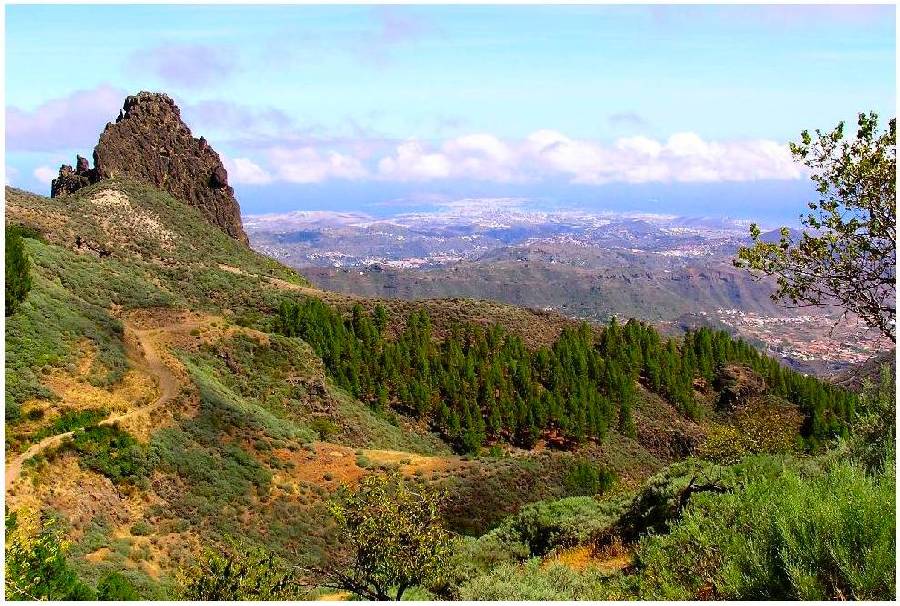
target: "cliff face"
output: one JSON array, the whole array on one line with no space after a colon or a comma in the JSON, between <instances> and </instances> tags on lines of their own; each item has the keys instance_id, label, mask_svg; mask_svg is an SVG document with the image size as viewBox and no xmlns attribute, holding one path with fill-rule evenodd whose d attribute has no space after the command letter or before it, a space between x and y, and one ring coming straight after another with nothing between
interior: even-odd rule
<instances>
[{"instance_id":1,"label":"cliff face","mask_svg":"<svg viewBox=\"0 0 900 606\"><path fill-rule=\"evenodd\" d=\"M239 206L220 158L203 137L196 139L181 119L179 107L166 94L142 92L126 98L123 108L115 122L107 124L93 153L94 167L90 168L87 160L79 156L75 168L63 164L58 178L53 181L50 192L53 197L67 194L105 178L124 177L148 183L199 209L209 221L237 240L249 243L241 222Z\"/></svg>"}]
</instances>

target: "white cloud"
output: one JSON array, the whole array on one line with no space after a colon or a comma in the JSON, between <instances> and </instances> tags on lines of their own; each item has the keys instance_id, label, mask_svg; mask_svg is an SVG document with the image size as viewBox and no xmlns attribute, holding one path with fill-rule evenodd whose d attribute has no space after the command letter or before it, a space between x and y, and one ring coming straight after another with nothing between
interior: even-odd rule
<instances>
[{"instance_id":1,"label":"white cloud","mask_svg":"<svg viewBox=\"0 0 900 606\"><path fill-rule=\"evenodd\" d=\"M13 181L17 179L19 173L17 168L7 165L5 167L5 185L13 185Z\"/></svg>"},{"instance_id":2,"label":"white cloud","mask_svg":"<svg viewBox=\"0 0 900 606\"><path fill-rule=\"evenodd\" d=\"M255 185L272 183L272 177L267 171L251 160L247 158L223 158L223 163L228 173L230 182L236 184L251 184Z\"/></svg>"},{"instance_id":3,"label":"white cloud","mask_svg":"<svg viewBox=\"0 0 900 606\"><path fill-rule=\"evenodd\" d=\"M639 153L652 157L656 157L661 153L663 146L657 141L641 136L625 138L617 140L615 147L619 150L624 152Z\"/></svg>"},{"instance_id":4,"label":"white cloud","mask_svg":"<svg viewBox=\"0 0 900 606\"><path fill-rule=\"evenodd\" d=\"M447 178L451 176L451 164L449 158L441 153L427 153L422 145L415 141L408 141L398 146L394 155L381 159L378 164L378 170L380 175L388 180L404 181L417 180L429 180Z\"/></svg>"},{"instance_id":5,"label":"white cloud","mask_svg":"<svg viewBox=\"0 0 900 606\"><path fill-rule=\"evenodd\" d=\"M558 131L545 129L536 131L523 140L504 140L488 133L474 133L435 143L416 140L404 141L378 153L372 148L345 146L341 152L308 145L302 147L278 146L262 151L263 162L246 158L230 161L235 182L264 183L275 180L299 183L315 183L332 179L358 180L368 178L399 182L421 182L452 179L512 183L555 179L582 184L670 182L714 182L799 179L805 174L794 161L786 145L769 140L708 141L692 132L677 133L662 141L643 136L627 137L608 143L572 138Z\"/></svg>"},{"instance_id":6,"label":"white cloud","mask_svg":"<svg viewBox=\"0 0 900 606\"><path fill-rule=\"evenodd\" d=\"M352 156L333 151L320 152L312 147L292 148L279 147L268 150L267 155L275 176L279 180L295 183L316 183L332 179L343 179L354 180L361 179L367 176L368 172L360 160Z\"/></svg>"},{"instance_id":7,"label":"white cloud","mask_svg":"<svg viewBox=\"0 0 900 606\"><path fill-rule=\"evenodd\" d=\"M47 166L41 166L33 170L33 175L40 183L50 184L50 182L58 176L58 170L52 168Z\"/></svg>"},{"instance_id":8,"label":"white cloud","mask_svg":"<svg viewBox=\"0 0 900 606\"><path fill-rule=\"evenodd\" d=\"M608 151L599 146L586 141L574 140L558 132L550 130L542 130L534 133L528 137L522 150L522 162L537 172L545 174L569 176L574 182L592 182L595 173L606 169L612 161Z\"/></svg>"},{"instance_id":9,"label":"white cloud","mask_svg":"<svg viewBox=\"0 0 900 606\"><path fill-rule=\"evenodd\" d=\"M31 110L24 110L11 105L6 107L6 151L47 151L78 148L86 148L95 144L98 133L109 120L115 117L125 96L125 91L106 85L101 85L92 89L75 91L67 96L51 99Z\"/></svg>"},{"instance_id":10,"label":"white cloud","mask_svg":"<svg viewBox=\"0 0 900 606\"><path fill-rule=\"evenodd\" d=\"M381 159L378 164L378 174L383 180L406 181L424 181L437 179L452 178L505 182L522 179L516 175L516 150L492 134L477 133L450 139L442 144L439 149L428 150L422 143L413 140L405 142L397 146L393 154Z\"/></svg>"}]
</instances>

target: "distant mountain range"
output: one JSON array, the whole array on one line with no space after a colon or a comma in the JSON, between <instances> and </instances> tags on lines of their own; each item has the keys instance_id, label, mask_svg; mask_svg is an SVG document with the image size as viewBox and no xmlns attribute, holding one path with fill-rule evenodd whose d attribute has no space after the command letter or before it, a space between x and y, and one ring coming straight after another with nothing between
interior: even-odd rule
<instances>
[{"instance_id":1,"label":"distant mountain range","mask_svg":"<svg viewBox=\"0 0 900 606\"><path fill-rule=\"evenodd\" d=\"M360 213L341 213L322 211L298 211L284 214L247 216L245 222L255 247L298 266L353 267L378 263L400 267L445 265L460 260L477 260L500 248L558 242L574 248L597 247L671 256L703 257L722 247L730 252L747 240L748 222L710 218L689 218L641 213L627 214L529 210L509 201L487 200L463 200L431 213L407 213L388 218L376 218Z\"/></svg>"},{"instance_id":2,"label":"distant mountain range","mask_svg":"<svg viewBox=\"0 0 900 606\"><path fill-rule=\"evenodd\" d=\"M790 310L772 301L773 282L758 279L731 264L739 247L750 243L748 221L721 218L696 218L644 213L596 213L532 209L519 199L465 199L429 212L399 214L389 218L374 218L365 214L310 211L245 217L245 225L253 248L299 270L320 288L363 296L408 299L462 297L494 300L516 305L559 312L570 317L604 322L611 316L643 318L672 333L702 324L727 329L782 357L787 363L808 372L833 372L865 359L881 342L866 330L847 322L833 334L830 328L839 315L832 310ZM774 242L780 237L779 229L764 231L762 238Z\"/></svg>"}]
</instances>

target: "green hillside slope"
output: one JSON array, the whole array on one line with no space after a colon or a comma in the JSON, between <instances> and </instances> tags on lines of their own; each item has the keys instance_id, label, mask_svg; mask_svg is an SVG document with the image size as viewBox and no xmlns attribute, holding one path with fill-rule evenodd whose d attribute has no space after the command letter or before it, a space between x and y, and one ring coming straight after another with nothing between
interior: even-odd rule
<instances>
[{"instance_id":1,"label":"green hillside slope","mask_svg":"<svg viewBox=\"0 0 900 606\"><path fill-rule=\"evenodd\" d=\"M634 323L618 328L578 325L562 317L489 302L455 299L414 302L369 300L317 290L297 273L247 248L207 223L198 211L150 187L110 179L68 196L50 199L6 188L6 225L22 226L32 285L6 323L6 490L8 510L26 520L34 511L55 522L72 541L65 558L84 587L56 597L78 597L123 580L145 599L176 597L177 574L206 551L238 542L306 562L317 561L341 548L326 505L333 492L373 472L396 471L447 490L446 521L455 532L480 536L533 501L634 489L665 466L697 452L722 461L747 452L795 452L816 448L816 441L842 432L854 398L789 372L724 335L701 331L682 341L663 341L651 328Z\"/></svg>"}]
</instances>

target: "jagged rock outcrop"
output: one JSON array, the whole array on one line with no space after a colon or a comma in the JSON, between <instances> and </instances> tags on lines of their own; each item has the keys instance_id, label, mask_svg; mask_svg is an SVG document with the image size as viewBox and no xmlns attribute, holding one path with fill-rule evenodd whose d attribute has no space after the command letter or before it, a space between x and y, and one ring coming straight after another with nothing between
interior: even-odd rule
<instances>
[{"instance_id":1,"label":"jagged rock outcrop","mask_svg":"<svg viewBox=\"0 0 900 606\"><path fill-rule=\"evenodd\" d=\"M242 225L239 205L228 182L227 173L219 156L202 136L197 140L181 119L180 110L167 94L143 92L126 98L123 108L115 122L107 124L93 153L93 169L86 159L78 156L75 169L68 165L62 165L58 178L51 184L51 197L65 195L106 178L121 176L148 183L199 209L211 223L219 227L230 236L246 244L248 239Z\"/></svg>"},{"instance_id":2,"label":"jagged rock outcrop","mask_svg":"<svg viewBox=\"0 0 900 606\"><path fill-rule=\"evenodd\" d=\"M76 156L76 167L73 169L71 165L61 165L58 178L53 180L51 186L51 197L55 197L68 194L99 181L100 177L98 171L91 169L88 160L80 155Z\"/></svg>"}]
</instances>

